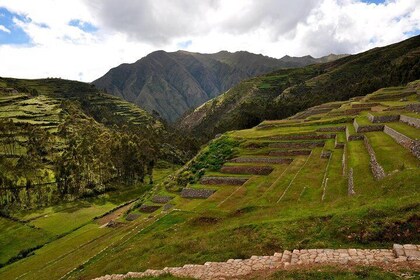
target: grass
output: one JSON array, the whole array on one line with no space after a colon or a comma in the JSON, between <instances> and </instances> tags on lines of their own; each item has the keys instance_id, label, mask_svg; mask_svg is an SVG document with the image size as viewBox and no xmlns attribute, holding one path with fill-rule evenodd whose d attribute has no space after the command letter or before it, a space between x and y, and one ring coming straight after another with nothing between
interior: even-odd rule
<instances>
[{"instance_id":1,"label":"grass","mask_svg":"<svg viewBox=\"0 0 420 280\"><path fill-rule=\"evenodd\" d=\"M414 140L419 139L420 139L420 131L414 127L411 126L400 122L394 122L392 123L387 123L386 125L397 131Z\"/></svg>"}]
</instances>

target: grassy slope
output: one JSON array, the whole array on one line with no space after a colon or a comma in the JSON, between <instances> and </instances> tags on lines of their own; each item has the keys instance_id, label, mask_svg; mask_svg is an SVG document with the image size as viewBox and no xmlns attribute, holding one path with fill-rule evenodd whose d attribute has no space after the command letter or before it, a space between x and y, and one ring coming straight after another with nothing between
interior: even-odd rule
<instances>
[{"instance_id":1,"label":"grassy slope","mask_svg":"<svg viewBox=\"0 0 420 280\"><path fill-rule=\"evenodd\" d=\"M342 248L349 247L364 248L389 247L393 242L408 243L420 243L420 237L417 231L419 221L420 201L419 187L420 177L418 160L380 131L366 134L370 139L380 164L388 171L396 170L380 181L374 180L369 167L369 159L363 141L345 142L348 165L353 168L356 196L347 196L347 177L342 174L342 157L345 149L334 149L334 139L327 140L324 148L315 148L310 156L295 156L291 164L273 164L274 171L266 176L251 176L248 182L241 186L205 186L195 183L192 187L217 189L216 193L207 199L182 199L178 193L163 188L164 183L154 189L155 194L175 196L172 202L175 206L166 212L159 210L152 214L136 212L141 216L131 222L122 217L117 220L120 224L112 228L99 228L98 224L90 223L60 239L46 245L32 256L0 269L0 278L41 279L59 278L64 275L71 279L90 279L96 276L107 274L183 265L187 263L200 263L269 254L286 249L303 248ZM317 120L304 122L290 122L293 126L287 127L283 121L269 123L282 125L269 128L257 128L231 132L213 142L212 147L231 147L216 144L229 140L231 144L238 140L239 145L233 146L231 156L249 155L258 152L267 152L267 148L253 150L246 147L246 143L272 141L266 137L313 132L329 126ZM197 158L208 163L223 156L219 150L206 147ZM352 279L351 273L333 270L324 272L304 272L309 277L328 277L336 274L344 279ZM362 272L369 277L394 277L386 273L374 270ZM282 279L288 277L300 277L298 272L285 272L274 275L272 279ZM319 158L323 149L332 151L331 160ZM205 175L223 175L207 168ZM323 179L326 171L328 182L324 192ZM395 150L401 158L397 159L388 150ZM184 171L190 170L196 163L188 166ZM403 161L406 168L397 168ZM144 202L150 203L147 195ZM352 125L350 121L341 125ZM165 175L166 171L155 173ZM325 191L325 200L321 199ZM170 181L177 179L171 176Z\"/></svg>"},{"instance_id":2,"label":"grassy slope","mask_svg":"<svg viewBox=\"0 0 420 280\"><path fill-rule=\"evenodd\" d=\"M211 137L218 133L234 129L242 129L254 126L263 120L285 118L309 107L330 101L347 99L354 96L367 94L385 86L400 85L416 79L420 78L420 62L419 49L420 35L399 43L382 48L376 48L363 53L343 58L333 62L296 69L281 70L269 74L245 81L218 97L204 104L182 119L180 124L184 129L193 131L198 135Z\"/></svg>"}]
</instances>

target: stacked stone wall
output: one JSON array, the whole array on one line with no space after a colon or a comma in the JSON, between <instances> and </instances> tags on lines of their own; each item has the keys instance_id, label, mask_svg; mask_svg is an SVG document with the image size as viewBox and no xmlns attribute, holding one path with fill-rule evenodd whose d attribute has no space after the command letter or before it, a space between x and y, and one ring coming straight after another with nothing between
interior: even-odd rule
<instances>
[{"instance_id":1,"label":"stacked stone wall","mask_svg":"<svg viewBox=\"0 0 420 280\"><path fill-rule=\"evenodd\" d=\"M225 166L221 168L220 172L224 173L233 174L245 174L262 175L266 175L270 174L273 170L273 167L269 166Z\"/></svg>"},{"instance_id":2,"label":"stacked stone wall","mask_svg":"<svg viewBox=\"0 0 420 280\"><path fill-rule=\"evenodd\" d=\"M334 127L326 127L317 129L317 132L342 132L346 130L346 126L336 126Z\"/></svg>"},{"instance_id":3,"label":"stacked stone wall","mask_svg":"<svg viewBox=\"0 0 420 280\"><path fill-rule=\"evenodd\" d=\"M406 110L413 112L420 113L420 103L416 103L414 104L410 104L406 106Z\"/></svg>"},{"instance_id":4,"label":"stacked stone wall","mask_svg":"<svg viewBox=\"0 0 420 280\"><path fill-rule=\"evenodd\" d=\"M368 119L373 123L382 123L391 122L395 122L400 120L400 115L393 115L379 116L375 116L371 114L368 114Z\"/></svg>"},{"instance_id":5,"label":"stacked stone wall","mask_svg":"<svg viewBox=\"0 0 420 280\"><path fill-rule=\"evenodd\" d=\"M195 264L187 264L181 267L169 267L159 270L155 270L149 269L143 272L129 272L126 274L120 274L106 275L93 280L118 280L134 278L155 277L170 275L177 277L207 280L220 279L243 279L254 272L263 271L271 271L295 268L305 267L313 265L330 265L339 266L358 265L369 266L373 265L389 267L393 265L399 265L399 267L418 267L420 264L420 246L412 244L399 245L395 243L392 249L296 249L292 251L286 250L281 253L277 253L269 256L253 256L248 259L230 259L225 262L207 262L203 265Z\"/></svg>"},{"instance_id":6,"label":"stacked stone wall","mask_svg":"<svg viewBox=\"0 0 420 280\"><path fill-rule=\"evenodd\" d=\"M312 149L316 147L323 147L325 143L325 141L314 141L310 142L284 142L270 143L268 146L272 148L292 149L295 148L293 149L305 148Z\"/></svg>"},{"instance_id":7,"label":"stacked stone wall","mask_svg":"<svg viewBox=\"0 0 420 280\"><path fill-rule=\"evenodd\" d=\"M289 164L294 160L291 158L269 157L239 157L231 160L228 162L241 163L263 163L282 164Z\"/></svg>"},{"instance_id":8,"label":"stacked stone wall","mask_svg":"<svg viewBox=\"0 0 420 280\"><path fill-rule=\"evenodd\" d=\"M248 179L247 178L227 177L204 177L200 180L201 184L210 185L241 185L245 183Z\"/></svg>"},{"instance_id":9,"label":"stacked stone wall","mask_svg":"<svg viewBox=\"0 0 420 280\"><path fill-rule=\"evenodd\" d=\"M205 189L201 189L184 188L181 192L181 197L186 198L194 198L205 199L211 196L215 191L216 190Z\"/></svg>"},{"instance_id":10,"label":"stacked stone wall","mask_svg":"<svg viewBox=\"0 0 420 280\"><path fill-rule=\"evenodd\" d=\"M355 129L357 133L373 132L376 131L383 131L384 127L384 125L364 125L362 126L358 124L356 118L353 123Z\"/></svg>"},{"instance_id":11,"label":"stacked stone wall","mask_svg":"<svg viewBox=\"0 0 420 280\"><path fill-rule=\"evenodd\" d=\"M287 150L285 151L280 150L276 151L273 151L269 152L269 155L272 156L294 156L305 155L309 155L311 152L311 150Z\"/></svg>"},{"instance_id":12,"label":"stacked stone wall","mask_svg":"<svg viewBox=\"0 0 420 280\"><path fill-rule=\"evenodd\" d=\"M386 175L383 168L382 167L378 162L374 151L369 141L368 137L365 136L364 139L364 143L370 157L370 165L372 173L375 179L378 180L383 179Z\"/></svg>"},{"instance_id":13,"label":"stacked stone wall","mask_svg":"<svg viewBox=\"0 0 420 280\"><path fill-rule=\"evenodd\" d=\"M420 141L418 140L414 140L404 135L393 129L388 126L385 126L384 131L387 134L391 137L398 143L402 146L410 151L413 155L419 159L420 159Z\"/></svg>"},{"instance_id":14,"label":"stacked stone wall","mask_svg":"<svg viewBox=\"0 0 420 280\"><path fill-rule=\"evenodd\" d=\"M400 121L414 127L419 128L420 128L420 118L416 118L403 115L400 116Z\"/></svg>"}]
</instances>

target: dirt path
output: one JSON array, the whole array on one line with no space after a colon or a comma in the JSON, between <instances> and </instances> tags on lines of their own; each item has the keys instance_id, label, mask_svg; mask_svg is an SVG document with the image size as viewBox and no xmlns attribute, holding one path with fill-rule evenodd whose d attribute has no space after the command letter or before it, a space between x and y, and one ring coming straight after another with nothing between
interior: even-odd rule
<instances>
[{"instance_id":1,"label":"dirt path","mask_svg":"<svg viewBox=\"0 0 420 280\"><path fill-rule=\"evenodd\" d=\"M107 225L111 220L115 220L120 217L127 211L131 208L130 207L136 202L133 202L119 208L112 212L96 220L97 223L102 227Z\"/></svg>"}]
</instances>

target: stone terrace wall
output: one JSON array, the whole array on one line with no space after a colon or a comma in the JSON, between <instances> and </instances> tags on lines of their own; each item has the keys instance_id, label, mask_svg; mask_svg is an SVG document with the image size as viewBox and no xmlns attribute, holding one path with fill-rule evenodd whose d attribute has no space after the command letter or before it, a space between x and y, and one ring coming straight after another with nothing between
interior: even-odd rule
<instances>
[{"instance_id":1,"label":"stone terrace wall","mask_svg":"<svg viewBox=\"0 0 420 280\"><path fill-rule=\"evenodd\" d=\"M379 116L375 116L371 114L368 114L368 119L373 123L379 123L394 122L399 121L400 117L400 115L393 115Z\"/></svg>"},{"instance_id":2,"label":"stone terrace wall","mask_svg":"<svg viewBox=\"0 0 420 280\"><path fill-rule=\"evenodd\" d=\"M382 167L377 161L375 153L372 147L369 142L368 137L365 136L364 139L364 143L367 150L369 154L370 158L370 164L372 173L375 179L379 180L384 178L386 176L384 171Z\"/></svg>"},{"instance_id":3,"label":"stone terrace wall","mask_svg":"<svg viewBox=\"0 0 420 280\"><path fill-rule=\"evenodd\" d=\"M241 163L263 163L282 164L289 164L294 160L291 158L271 157L239 157L231 160L228 162Z\"/></svg>"},{"instance_id":4,"label":"stone terrace wall","mask_svg":"<svg viewBox=\"0 0 420 280\"><path fill-rule=\"evenodd\" d=\"M325 145L325 141L314 141L312 142L282 142L272 143L268 145L269 147L274 148L281 148L285 149L294 148L306 148L311 149L317 147L322 147Z\"/></svg>"},{"instance_id":5,"label":"stone terrace wall","mask_svg":"<svg viewBox=\"0 0 420 280\"><path fill-rule=\"evenodd\" d=\"M383 131L384 127L384 125L366 125L362 126L357 123L356 118L353 123L355 129L357 133L373 132L376 131Z\"/></svg>"},{"instance_id":6,"label":"stone terrace wall","mask_svg":"<svg viewBox=\"0 0 420 280\"><path fill-rule=\"evenodd\" d=\"M241 185L245 183L248 179L247 178L229 177L204 177L200 180L201 184L210 185Z\"/></svg>"},{"instance_id":7,"label":"stone terrace wall","mask_svg":"<svg viewBox=\"0 0 420 280\"><path fill-rule=\"evenodd\" d=\"M381 104L376 102L374 103L367 103L353 104L352 103L351 108L369 108L380 105Z\"/></svg>"},{"instance_id":8,"label":"stone terrace wall","mask_svg":"<svg viewBox=\"0 0 420 280\"><path fill-rule=\"evenodd\" d=\"M273 151L269 152L269 155L272 156L294 156L305 155L309 155L311 152L311 150L289 150L285 151L280 150L276 151Z\"/></svg>"},{"instance_id":9,"label":"stone terrace wall","mask_svg":"<svg viewBox=\"0 0 420 280\"><path fill-rule=\"evenodd\" d=\"M224 173L235 174L245 174L262 175L266 175L270 174L273 170L273 167L269 166L223 166L220 171L220 172Z\"/></svg>"},{"instance_id":10,"label":"stone terrace wall","mask_svg":"<svg viewBox=\"0 0 420 280\"><path fill-rule=\"evenodd\" d=\"M346 126L346 137L347 141L350 141L363 140L364 136L359 134L355 134L351 135L349 130Z\"/></svg>"},{"instance_id":11,"label":"stone terrace wall","mask_svg":"<svg viewBox=\"0 0 420 280\"><path fill-rule=\"evenodd\" d=\"M351 168L349 169L348 178L348 195L350 196L355 194L354 187L353 169L354 168Z\"/></svg>"},{"instance_id":12,"label":"stone terrace wall","mask_svg":"<svg viewBox=\"0 0 420 280\"><path fill-rule=\"evenodd\" d=\"M420 113L420 103L415 103L417 104L410 104L406 106L406 110L418 113Z\"/></svg>"},{"instance_id":13,"label":"stone terrace wall","mask_svg":"<svg viewBox=\"0 0 420 280\"><path fill-rule=\"evenodd\" d=\"M414 127L419 128L420 128L420 119L418 118L411 117L403 115L400 116L400 121Z\"/></svg>"},{"instance_id":14,"label":"stone terrace wall","mask_svg":"<svg viewBox=\"0 0 420 280\"><path fill-rule=\"evenodd\" d=\"M333 127L328 127L320 128L315 131L319 132L342 132L346 130L346 126L337 126Z\"/></svg>"},{"instance_id":15,"label":"stone terrace wall","mask_svg":"<svg viewBox=\"0 0 420 280\"><path fill-rule=\"evenodd\" d=\"M390 136L398 143L402 146L407 149L415 156L419 159L420 159L420 141L416 140L413 140L410 138L387 126L385 126L384 131L384 132Z\"/></svg>"},{"instance_id":16,"label":"stone terrace wall","mask_svg":"<svg viewBox=\"0 0 420 280\"><path fill-rule=\"evenodd\" d=\"M256 271L275 270L311 265L325 265L344 266L349 264L364 265L372 265L389 266L395 264L411 266L416 267L420 265L420 246L410 244L402 245L394 244L393 249L303 249L290 251L286 250L282 253L276 253L271 256L253 256L248 259L231 259L225 262L207 262L203 265L193 264L188 264L181 267L167 267L161 270L153 270L149 269L144 272L131 272L123 274L106 275L93 280L119 280L132 278L155 277L166 275L172 275L176 277L186 277L205 280L231 278L240 279Z\"/></svg>"},{"instance_id":17,"label":"stone terrace wall","mask_svg":"<svg viewBox=\"0 0 420 280\"><path fill-rule=\"evenodd\" d=\"M186 198L200 198L204 199L210 197L215 191L216 190L202 189L197 189L187 188L183 188L181 192L181 197Z\"/></svg>"},{"instance_id":18,"label":"stone terrace wall","mask_svg":"<svg viewBox=\"0 0 420 280\"><path fill-rule=\"evenodd\" d=\"M304 134L298 134L284 135L272 137L268 138L271 140L317 140L328 139L332 139L336 137L336 134L320 134L310 133L306 133Z\"/></svg>"}]
</instances>

